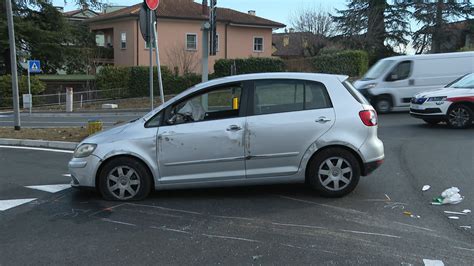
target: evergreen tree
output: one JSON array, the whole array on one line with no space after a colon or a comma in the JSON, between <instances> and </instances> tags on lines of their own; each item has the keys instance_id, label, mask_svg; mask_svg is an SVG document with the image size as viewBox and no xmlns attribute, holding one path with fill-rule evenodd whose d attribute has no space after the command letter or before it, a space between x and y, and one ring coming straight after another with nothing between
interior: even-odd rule
<instances>
[{"instance_id":1,"label":"evergreen tree","mask_svg":"<svg viewBox=\"0 0 474 266\"><path fill-rule=\"evenodd\" d=\"M15 29L15 37L17 49L17 53L19 57L37 59L42 61L42 70L46 73L55 73L59 69L66 68L68 55L71 54L71 49L78 48L74 44L81 44L85 41L78 39L85 36L76 32L84 29L68 23L60 12L52 5L52 1L48 0L20 0L18 1L12 1ZM0 15L0 67L2 67L2 60L6 73L11 73L10 64L10 55L9 42L5 4L5 0L0 0L0 8L2 8ZM98 7L101 4L96 0L76 0L77 5L87 4ZM88 41L92 38L86 37Z\"/></svg>"},{"instance_id":2,"label":"evergreen tree","mask_svg":"<svg viewBox=\"0 0 474 266\"><path fill-rule=\"evenodd\" d=\"M363 49L370 52L373 61L393 53L393 47L400 45L405 45L408 43L409 25L409 13L407 4L390 3L386 0L353 0L348 2L346 10L337 10L337 14L334 18L338 24L341 34L350 40L355 48Z\"/></svg>"},{"instance_id":3,"label":"evergreen tree","mask_svg":"<svg viewBox=\"0 0 474 266\"><path fill-rule=\"evenodd\" d=\"M412 5L414 10L413 17L422 27L414 33L413 42L418 54L427 51L431 46L431 52L438 53L442 51L441 43L448 41L450 37L449 29L445 26L450 22L461 19L467 19L474 16L474 5L469 1L453 1L438 0L434 1L415 1Z\"/></svg>"}]
</instances>

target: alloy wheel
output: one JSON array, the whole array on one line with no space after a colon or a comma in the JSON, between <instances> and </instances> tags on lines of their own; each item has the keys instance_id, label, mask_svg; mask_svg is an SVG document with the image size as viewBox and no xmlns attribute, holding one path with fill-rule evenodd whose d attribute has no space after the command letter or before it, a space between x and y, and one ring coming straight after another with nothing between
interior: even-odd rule
<instances>
[{"instance_id":1,"label":"alloy wheel","mask_svg":"<svg viewBox=\"0 0 474 266\"><path fill-rule=\"evenodd\" d=\"M449 113L448 119L449 119L450 124L456 127L462 127L466 126L466 125L470 119L470 116L469 111L462 107L454 107Z\"/></svg>"},{"instance_id":2,"label":"alloy wheel","mask_svg":"<svg viewBox=\"0 0 474 266\"><path fill-rule=\"evenodd\" d=\"M119 166L112 169L109 173L107 177L107 188L110 193L115 197L120 200L127 200L133 198L138 192L140 188L140 177L137 172L133 169L127 166Z\"/></svg>"},{"instance_id":3,"label":"alloy wheel","mask_svg":"<svg viewBox=\"0 0 474 266\"><path fill-rule=\"evenodd\" d=\"M323 162L320 166L318 172L318 177L322 186L329 190L334 191L338 191L342 190L348 186L351 182L353 174L353 169L349 162L343 158L339 157L331 157Z\"/></svg>"}]
</instances>

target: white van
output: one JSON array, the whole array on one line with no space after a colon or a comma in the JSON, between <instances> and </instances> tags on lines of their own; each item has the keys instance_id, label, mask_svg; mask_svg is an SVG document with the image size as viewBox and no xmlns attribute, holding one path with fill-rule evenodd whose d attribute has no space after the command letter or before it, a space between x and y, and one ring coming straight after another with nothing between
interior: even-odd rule
<instances>
[{"instance_id":1,"label":"white van","mask_svg":"<svg viewBox=\"0 0 474 266\"><path fill-rule=\"evenodd\" d=\"M383 59L376 63L365 75L361 80L354 82L354 86L365 96L369 99L379 113L385 113L394 110L408 110L411 98L416 94L425 91L435 90L443 87L463 75L474 72L474 52L457 52L455 53L416 55L396 56Z\"/></svg>"}]
</instances>

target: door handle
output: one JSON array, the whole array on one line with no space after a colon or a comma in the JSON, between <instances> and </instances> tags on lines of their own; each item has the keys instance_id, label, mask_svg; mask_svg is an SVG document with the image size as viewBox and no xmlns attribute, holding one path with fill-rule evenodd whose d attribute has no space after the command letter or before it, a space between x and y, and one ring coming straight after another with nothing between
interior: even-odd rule
<instances>
[{"instance_id":1,"label":"door handle","mask_svg":"<svg viewBox=\"0 0 474 266\"><path fill-rule=\"evenodd\" d=\"M325 117L319 117L315 122L324 124L325 123L329 122L332 120Z\"/></svg>"},{"instance_id":2,"label":"door handle","mask_svg":"<svg viewBox=\"0 0 474 266\"><path fill-rule=\"evenodd\" d=\"M242 129L240 126L236 125L232 125L230 126L225 130L230 131L238 131Z\"/></svg>"}]
</instances>

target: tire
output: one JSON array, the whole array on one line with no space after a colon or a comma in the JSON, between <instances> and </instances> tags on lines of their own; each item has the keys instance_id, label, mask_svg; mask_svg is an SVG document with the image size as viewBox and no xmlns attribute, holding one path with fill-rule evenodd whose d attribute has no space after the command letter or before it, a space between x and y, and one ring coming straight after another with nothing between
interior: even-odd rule
<instances>
[{"instance_id":1,"label":"tire","mask_svg":"<svg viewBox=\"0 0 474 266\"><path fill-rule=\"evenodd\" d=\"M308 165L307 175L306 177L311 187L317 191L321 195L325 197L341 197L346 195L353 191L359 182L361 171L358 161L352 153L342 148L330 148L322 151L314 157L313 157ZM350 172L343 173L349 170Z\"/></svg>"},{"instance_id":2,"label":"tire","mask_svg":"<svg viewBox=\"0 0 474 266\"><path fill-rule=\"evenodd\" d=\"M460 129L466 128L472 125L473 117L474 116L473 111L468 106L461 104L456 104L449 109L447 113L447 123L451 128Z\"/></svg>"},{"instance_id":3,"label":"tire","mask_svg":"<svg viewBox=\"0 0 474 266\"><path fill-rule=\"evenodd\" d=\"M136 159L125 157L119 157L107 162L102 168L99 174L99 190L104 199L116 201L133 201L142 200L147 197L151 190L152 186L152 178L146 166Z\"/></svg>"},{"instance_id":4,"label":"tire","mask_svg":"<svg viewBox=\"0 0 474 266\"><path fill-rule=\"evenodd\" d=\"M436 125L440 123L441 122L443 121L440 119L430 119L426 118L428 119L423 119L423 121L424 121L428 124L432 125Z\"/></svg>"},{"instance_id":5,"label":"tire","mask_svg":"<svg viewBox=\"0 0 474 266\"><path fill-rule=\"evenodd\" d=\"M387 96L382 96L378 98L377 98L375 102L375 107L376 111L380 114L384 114L389 113L392 109L393 106L391 98Z\"/></svg>"}]
</instances>

